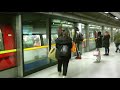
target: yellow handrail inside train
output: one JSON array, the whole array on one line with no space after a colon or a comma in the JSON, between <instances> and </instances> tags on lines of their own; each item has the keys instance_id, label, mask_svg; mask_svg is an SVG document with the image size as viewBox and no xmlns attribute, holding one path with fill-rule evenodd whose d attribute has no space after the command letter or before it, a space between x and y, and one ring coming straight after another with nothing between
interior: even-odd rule
<instances>
[{"instance_id":1,"label":"yellow handrail inside train","mask_svg":"<svg viewBox=\"0 0 120 90\"><path fill-rule=\"evenodd\" d=\"M4 54L7 53L16 52L16 49L11 49L13 50L8 50L0 51L0 54Z\"/></svg>"},{"instance_id":2,"label":"yellow handrail inside train","mask_svg":"<svg viewBox=\"0 0 120 90\"><path fill-rule=\"evenodd\" d=\"M46 46L41 46L29 48L25 48L24 51L28 51L37 49L48 48L49 45L44 45ZM13 50L8 50L0 51L0 55L1 54L9 53L16 52L16 49L11 49ZM95 40L97 38L90 38L92 39L88 39L90 40ZM55 46L57 44L52 44L52 46ZM87 40L87 39L84 39L83 42Z\"/></svg>"}]
</instances>

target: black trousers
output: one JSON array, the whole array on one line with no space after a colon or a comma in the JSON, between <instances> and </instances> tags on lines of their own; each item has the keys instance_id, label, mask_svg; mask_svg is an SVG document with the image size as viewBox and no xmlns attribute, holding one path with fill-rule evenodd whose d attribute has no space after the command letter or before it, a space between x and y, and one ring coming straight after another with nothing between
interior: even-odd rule
<instances>
[{"instance_id":1,"label":"black trousers","mask_svg":"<svg viewBox=\"0 0 120 90\"><path fill-rule=\"evenodd\" d=\"M61 68L62 70L62 66L63 64L63 75L66 76L67 75L67 71L68 67L69 59L64 58L62 59L58 59L58 72L61 72L62 71Z\"/></svg>"},{"instance_id":2,"label":"black trousers","mask_svg":"<svg viewBox=\"0 0 120 90\"><path fill-rule=\"evenodd\" d=\"M76 43L77 49L77 56L79 56L79 54L82 55L82 51L80 47L81 46L82 48L82 43L78 42ZM79 52L80 50L80 54Z\"/></svg>"},{"instance_id":3,"label":"black trousers","mask_svg":"<svg viewBox=\"0 0 120 90\"><path fill-rule=\"evenodd\" d=\"M105 47L105 54L109 54L109 47Z\"/></svg>"}]
</instances>

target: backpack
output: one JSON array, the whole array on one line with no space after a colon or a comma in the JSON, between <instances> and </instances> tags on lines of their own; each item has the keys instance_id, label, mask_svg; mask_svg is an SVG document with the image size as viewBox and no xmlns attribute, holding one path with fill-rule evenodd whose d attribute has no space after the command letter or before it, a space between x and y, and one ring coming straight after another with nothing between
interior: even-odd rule
<instances>
[{"instance_id":1,"label":"backpack","mask_svg":"<svg viewBox=\"0 0 120 90\"><path fill-rule=\"evenodd\" d=\"M61 49L60 50L60 56L68 56L69 51L68 50L68 46L66 45L62 45Z\"/></svg>"},{"instance_id":2,"label":"backpack","mask_svg":"<svg viewBox=\"0 0 120 90\"><path fill-rule=\"evenodd\" d=\"M77 35L76 40L79 41L83 41L84 39L82 34L80 33L78 34Z\"/></svg>"}]
</instances>

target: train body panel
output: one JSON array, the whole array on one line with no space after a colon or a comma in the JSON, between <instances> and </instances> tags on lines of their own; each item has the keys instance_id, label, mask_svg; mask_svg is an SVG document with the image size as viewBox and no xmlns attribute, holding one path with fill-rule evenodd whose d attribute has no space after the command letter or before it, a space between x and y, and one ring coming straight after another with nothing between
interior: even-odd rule
<instances>
[{"instance_id":1,"label":"train body panel","mask_svg":"<svg viewBox=\"0 0 120 90\"><path fill-rule=\"evenodd\" d=\"M12 27L8 25L5 25L1 28L2 32L4 46L4 50L10 50L15 49L15 45L14 34ZM16 53L15 52L12 52L8 53L0 54L0 70L2 70L12 67L16 66Z\"/></svg>"}]
</instances>

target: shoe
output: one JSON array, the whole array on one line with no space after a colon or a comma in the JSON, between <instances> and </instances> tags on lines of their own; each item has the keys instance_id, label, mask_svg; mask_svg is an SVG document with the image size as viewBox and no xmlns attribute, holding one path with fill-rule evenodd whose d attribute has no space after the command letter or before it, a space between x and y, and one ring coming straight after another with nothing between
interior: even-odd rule
<instances>
[{"instance_id":1,"label":"shoe","mask_svg":"<svg viewBox=\"0 0 120 90\"><path fill-rule=\"evenodd\" d=\"M108 54L103 54L106 56Z\"/></svg>"},{"instance_id":2,"label":"shoe","mask_svg":"<svg viewBox=\"0 0 120 90\"><path fill-rule=\"evenodd\" d=\"M115 51L116 53L118 52L116 51Z\"/></svg>"},{"instance_id":3,"label":"shoe","mask_svg":"<svg viewBox=\"0 0 120 90\"><path fill-rule=\"evenodd\" d=\"M61 76L61 72L58 72L58 75Z\"/></svg>"},{"instance_id":4,"label":"shoe","mask_svg":"<svg viewBox=\"0 0 120 90\"><path fill-rule=\"evenodd\" d=\"M63 78L66 78L66 76L63 76Z\"/></svg>"}]
</instances>

